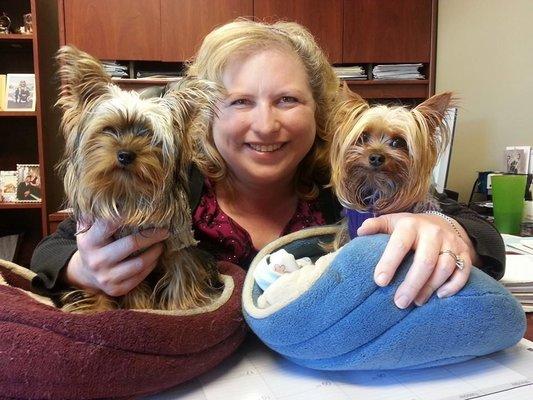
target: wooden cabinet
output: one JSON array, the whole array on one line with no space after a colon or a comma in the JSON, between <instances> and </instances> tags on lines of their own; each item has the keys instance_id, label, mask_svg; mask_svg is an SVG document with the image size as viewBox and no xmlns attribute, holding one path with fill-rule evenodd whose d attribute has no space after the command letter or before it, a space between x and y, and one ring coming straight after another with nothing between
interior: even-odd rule
<instances>
[{"instance_id":1,"label":"wooden cabinet","mask_svg":"<svg viewBox=\"0 0 533 400\"><path fill-rule=\"evenodd\" d=\"M308 28L328 55L332 64L361 64L369 71L369 79L365 81L349 81L350 87L365 97L374 98L424 99L433 94L435 78L435 56L437 0L209 0L59 0L60 10L61 44L71 43L102 59L141 61L148 60L159 62L183 62L191 58L197 50L203 37L216 26L223 24L240 16L269 21L280 19L296 21ZM383 81L373 80L371 70L377 63L421 63L427 79L412 81Z\"/></svg>"},{"instance_id":2,"label":"wooden cabinet","mask_svg":"<svg viewBox=\"0 0 533 400\"><path fill-rule=\"evenodd\" d=\"M332 0L328 1L318 0L254 0L254 16L256 20L260 20L273 21L278 20L295 21L307 27L311 32L332 63L343 63L343 0Z\"/></svg>"},{"instance_id":3,"label":"wooden cabinet","mask_svg":"<svg viewBox=\"0 0 533 400\"><path fill-rule=\"evenodd\" d=\"M205 35L209 33L215 27L231 21L240 16L253 17L253 0L161 0L161 61L182 61L190 59L197 51Z\"/></svg>"},{"instance_id":4,"label":"wooden cabinet","mask_svg":"<svg viewBox=\"0 0 533 400\"><path fill-rule=\"evenodd\" d=\"M63 13L63 30L62 35L66 43L70 43L99 58L111 60L161 60L161 0L60 0L60 9Z\"/></svg>"},{"instance_id":5,"label":"wooden cabinet","mask_svg":"<svg viewBox=\"0 0 533 400\"><path fill-rule=\"evenodd\" d=\"M0 35L0 74L35 74L35 111L0 111L0 170L7 171L16 170L18 164L40 164L40 192L42 201L29 203L0 202L0 235L8 231L21 234L18 253L19 257L14 260L23 265L29 265L33 249L43 235L47 234L46 183L44 171L45 167L43 145L41 92L40 85L38 35L39 28L36 16L37 10L36 0L0 0L0 10L6 13L12 20L12 28L22 26L22 14L32 13L33 23L33 34L25 35L18 34Z\"/></svg>"},{"instance_id":6,"label":"wooden cabinet","mask_svg":"<svg viewBox=\"0 0 533 400\"><path fill-rule=\"evenodd\" d=\"M423 63L428 80L404 82L376 81L370 80L362 82L353 81L349 83L352 88L368 98L425 98L432 94L434 89L434 53L436 25L436 0L333 0L325 2L321 0L152 0L147 1L111 0L104 2L96 0L59 0L64 10L62 24L64 28L62 43L71 43L103 59L171 61L185 61L193 56L205 35L216 26L242 16L269 21L281 19L296 21L308 28L328 55L331 63L362 64L370 71L376 63ZM151 26L145 26L149 19Z\"/></svg>"},{"instance_id":7,"label":"wooden cabinet","mask_svg":"<svg viewBox=\"0 0 533 400\"><path fill-rule=\"evenodd\" d=\"M399 1L383 0L344 0L344 28L343 63L429 63L431 54L432 10L432 2L427 0L403 0Z\"/></svg>"}]
</instances>

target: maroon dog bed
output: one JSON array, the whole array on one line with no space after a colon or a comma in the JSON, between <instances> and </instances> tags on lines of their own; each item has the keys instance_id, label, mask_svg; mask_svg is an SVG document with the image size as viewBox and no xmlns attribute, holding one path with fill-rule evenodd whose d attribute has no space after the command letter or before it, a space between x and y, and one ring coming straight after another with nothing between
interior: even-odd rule
<instances>
[{"instance_id":1,"label":"maroon dog bed","mask_svg":"<svg viewBox=\"0 0 533 400\"><path fill-rule=\"evenodd\" d=\"M241 311L241 293L245 272L237 266L223 262L218 264L226 287L219 299L210 306L185 312L117 310L87 315L66 313L54 307L50 300L27 291L34 273L15 264L0 260L0 399L121 399L156 393L184 382L199 375L215 366L237 349L244 338L246 330Z\"/></svg>"}]
</instances>

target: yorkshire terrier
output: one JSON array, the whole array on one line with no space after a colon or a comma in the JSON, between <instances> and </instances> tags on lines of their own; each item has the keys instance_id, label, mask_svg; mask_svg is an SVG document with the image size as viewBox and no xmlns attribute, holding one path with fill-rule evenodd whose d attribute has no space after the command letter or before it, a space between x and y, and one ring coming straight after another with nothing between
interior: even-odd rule
<instances>
[{"instance_id":1,"label":"yorkshire terrier","mask_svg":"<svg viewBox=\"0 0 533 400\"><path fill-rule=\"evenodd\" d=\"M449 136L444 117L448 109L454 106L452 94L448 92L433 96L411 110L402 106L370 105L358 95L345 88L342 95L344 99L338 103L333 111L330 122L330 130L333 134L330 159L332 168L331 184L339 200L346 210L346 216L343 225L333 244L333 248L338 248L356 235L356 230L366 218L395 212L408 212L419 213L427 211L439 211L440 207L432 187L432 172L442 151L446 146Z\"/></svg>"},{"instance_id":2,"label":"yorkshire terrier","mask_svg":"<svg viewBox=\"0 0 533 400\"><path fill-rule=\"evenodd\" d=\"M215 111L215 105L220 95L219 88L202 80L186 79L160 97L148 98L134 91L125 91L114 85L98 60L70 45L58 50L57 59L60 66L61 92L57 104L62 110L61 130L66 140L64 158L59 167L64 174L64 185L68 204L73 210L73 216L80 225L89 227L98 219L117 222L121 225L114 238L153 228L167 228L171 234L163 243L164 250L155 269L140 285L124 296L112 298L104 294L78 290L67 292L62 298L63 309L67 311L90 312L121 308L138 309L182 310L207 305L220 291L220 280L214 260L197 248L192 229L191 211L188 204L188 183L187 170L192 157L192 145L187 133L209 119Z\"/></svg>"}]
</instances>

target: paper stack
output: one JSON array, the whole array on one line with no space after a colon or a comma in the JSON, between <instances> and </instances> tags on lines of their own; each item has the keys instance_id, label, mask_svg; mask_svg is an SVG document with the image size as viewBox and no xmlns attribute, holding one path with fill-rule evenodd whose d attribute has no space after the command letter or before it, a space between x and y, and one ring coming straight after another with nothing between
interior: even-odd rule
<instances>
[{"instance_id":1,"label":"paper stack","mask_svg":"<svg viewBox=\"0 0 533 400\"><path fill-rule=\"evenodd\" d=\"M112 77L115 78L126 78L129 76L127 70L128 72L128 68L127 66L118 64L116 61L103 61L102 63L105 71Z\"/></svg>"},{"instance_id":2,"label":"paper stack","mask_svg":"<svg viewBox=\"0 0 533 400\"><path fill-rule=\"evenodd\" d=\"M506 254L506 267L505 274L500 282L513 294L522 305L525 312L533 312L533 238L525 238L509 235L502 234L508 251L519 254Z\"/></svg>"},{"instance_id":3,"label":"paper stack","mask_svg":"<svg viewBox=\"0 0 533 400\"><path fill-rule=\"evenodd\" d=\"M363 80L367 79L367 74L362 66L344 66L342 67L335 67L333 68L340 79L347 80Z\"/></svg>"},{"instance_id":4,"label":"paper stack","mask_svg":"<svg viewBox=\"0 0 533 400\"><path fill-rule=\"evenodd\" d=\"M417 79L425 79L424 75L420 73L419 69L424 65L419 63L417 64L398 64L376 65L373 69L373 73L374 79Z\"/></svg>"}]
</instances>

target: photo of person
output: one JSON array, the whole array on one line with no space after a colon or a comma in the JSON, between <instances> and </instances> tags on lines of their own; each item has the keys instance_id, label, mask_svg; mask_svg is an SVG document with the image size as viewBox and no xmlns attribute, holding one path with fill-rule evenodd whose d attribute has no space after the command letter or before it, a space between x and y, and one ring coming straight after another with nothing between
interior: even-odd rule
<instances>
[{"instance_id":1,"label":"photo of person","mask_svg":"<svg viewBox=\"0 0 533 400\"><path fill-rule=\"evenodd\" d=\"M41 202L41 190L39 170L39 164L17 164L17 201L28 202Z\"/></svg>"},{"instance_id":2,"label":"photo of person","mask_svg":"<svg viewBox=\"0 0 533 400\"><path fill-rule=\"evenodd\" d=\"M6 90L7 92L5 109L9 111L35 111L35 74L8 74L7 77Z\"/></svg>"}]
</instances>

